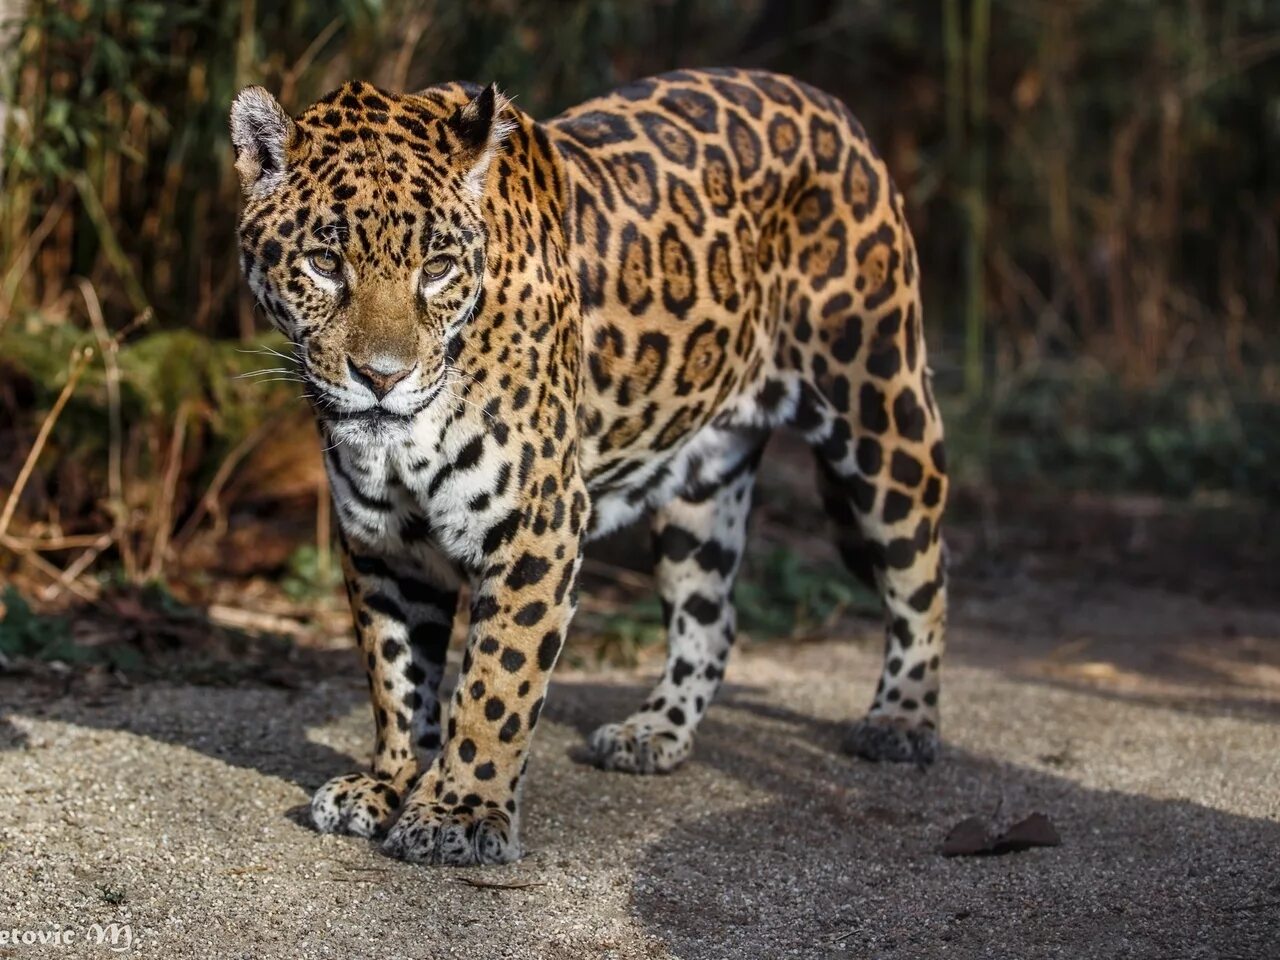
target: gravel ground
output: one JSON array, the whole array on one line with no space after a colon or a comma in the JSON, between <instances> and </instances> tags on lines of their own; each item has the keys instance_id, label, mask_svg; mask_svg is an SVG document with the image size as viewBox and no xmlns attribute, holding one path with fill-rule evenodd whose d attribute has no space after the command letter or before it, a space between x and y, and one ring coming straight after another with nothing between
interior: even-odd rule
<instances>
[{"instance_id":1,"label":"gravel ground","mask_svg":"<svg viewBox=\"0 0 1280 960\"><path fill-rule=\"evenodd\" d=\"M1046 589L1011 603L976 589L954 615L952 664L946 678L946 752L929 771L857 763L837 753L842 723L865 705L879 662L872 626L854 641L787 646L743 644L690 762L673 776L645 779L598 772L580 761L583 734L634 705L653 671L559 674L539 733L525 803L525 860L506 869L428 869L387 860L365 841L316 835L299 815L313 788L365 756L369 726L362 681L348 653L302 689L193 687L150 684L85 698L37 701L18 681L0 679L0 927L8 931L71 929L80 936L73 946L0 946L0 957L112 956L82 942L93 923L128 923L133 954L165 958L744 958L1280 958L1280 613L1222 608L1154 592ZM943 859L938 846L952 823L975 813L1005 824L1034 810L1050 815L1063 837L1062 846L997 857Z\"/></svg>"}]
</instances>

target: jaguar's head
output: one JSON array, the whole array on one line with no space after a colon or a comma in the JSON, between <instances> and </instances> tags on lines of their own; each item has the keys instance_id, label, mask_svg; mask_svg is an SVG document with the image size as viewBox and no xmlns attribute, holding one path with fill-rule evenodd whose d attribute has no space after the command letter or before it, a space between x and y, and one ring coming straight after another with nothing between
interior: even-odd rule
<instances>
[{"instance_id":1,"label":"jaguar's head","mask_svg":"<svg viewBox=\"0 0 1280 960\"><path fill-rule=\"evenodd\" d=\"M245 200L239 231L243 274L272 323L293 342L318 415L348 440L368 439L397 431L447 387L462 330L481 297L485 275L487 232L481 203L491 162L509 127L507 101L491 86L472 97L392 95L366 84L349 83L293 119L263 87L246 87L234 99L230 117L231 135Z\"/></svg>"}]
</instances>

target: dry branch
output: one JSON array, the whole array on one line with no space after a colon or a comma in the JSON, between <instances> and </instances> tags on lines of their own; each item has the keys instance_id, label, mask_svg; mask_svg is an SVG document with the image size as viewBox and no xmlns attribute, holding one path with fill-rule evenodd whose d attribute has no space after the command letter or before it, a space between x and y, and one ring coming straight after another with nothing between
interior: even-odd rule
<instances>
[{"instance_id":1,"label":"dry branch","mask_svg":"<svg viewBox=\"0 0 1280 960\"><path fill-rule=\"evenodd\" d=\"M44 419L36 438L20 471L0 516L0 538L5 537L23 491L53 428L75 389L86 367L93 356L93 348L78 348L72 354L67 380L54 405Z\"/></svg>"},{"instance_id":2,"label":"dry branch","mask_svg":"<svg viewBox=\"0 0 1280 960\"><path fill-rule=\"evenodd\" d=\"M162 573L172 530L173 509L185 445L187 421L190 413L190 405L184 402L179 408L174 423L156 516L153 544L146 577L151 580L158 579Z\"/></svg>"},{"instance_id":3,"label":"dry branch","mask_svg":"<svg viewBox=\"0 0 1280 960\"><path fill-rule=\"evenodd\" d=\"M109 335L96 291L87 279L79 278L77 282L104 360L106 393L108 404L108 508L113 524L113 540L120 545L122 563L127 577L132 580L136 571L133 553L126 531L127 509L123 483L122 452L123 425L121 412L120 375L118 364L119 338L113 338Z\"/></svg>"},{"instance_id":4,"label":"dry branch","mask_svg":"<svg viewBox=\"0 0 1280 960\"><path fill-rule=\"evenodd\" d=\"M276 425L269 417L265 422L239 441L226 456L218 468L192 514L173 539L174 549L180 551L194 534L205 517L211 515L220 519L221 511L219 499L223 489L240 463Z\"/></svg>"}]
</instances>

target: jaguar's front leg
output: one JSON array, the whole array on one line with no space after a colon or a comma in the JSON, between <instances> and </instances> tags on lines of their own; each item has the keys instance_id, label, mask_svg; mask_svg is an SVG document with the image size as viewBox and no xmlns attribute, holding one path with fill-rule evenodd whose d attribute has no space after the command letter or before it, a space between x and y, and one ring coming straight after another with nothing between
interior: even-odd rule
<instances>
[{"instance_id":1,"label":"jaguar's front leg","mask_svg":"<svg viewBox=\"0 0 1280 960\"><path fill-rule=\"evenodd\" d=\"M343 561L346 583L354 620L358 648L366 670L376 727L376 737L370 772L357 772L331 779L316 792L311 803L312 821L319 831L370 837L381 835L412 784L438 751L441 741L439 691L457 601L457 586L444 584L446 577L420 564L377 556L343 541Z\"/></svg>"},{"instance_id":2,"label":"jaguar's front leg","mask_svg":"<svg viewBox=\"0 0 1280 960\"><path fill-rule=\"evenodd\" d=\"M566 535L555 535L535 519L533 529L543 529L541 537L524 528L502 555L492 560L475 586L467 650L451 705L446 739L440 753L409 796L382 849L391 855L409 861L456 865L508 863L520 857L519 818L520 785L534 729L542 709L551 672L561 648L574 607L574 587L580 562L579 523L561 523ZM586 505L580 493L574 500Z\"/></svg>"}]
</instances>

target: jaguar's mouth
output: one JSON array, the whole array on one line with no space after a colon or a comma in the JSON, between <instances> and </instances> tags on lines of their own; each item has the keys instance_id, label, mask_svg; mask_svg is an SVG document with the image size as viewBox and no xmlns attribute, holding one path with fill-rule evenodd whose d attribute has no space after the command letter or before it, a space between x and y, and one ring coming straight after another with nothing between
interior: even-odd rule
<instances>
[{"instance_id":1,"label":"jaguar's mouth","mask_svg":"<svg viewBox=\"0 0 1280 960\"><path fill-rule=\"evenodd\" d=\"M358 448L373 446L383 447L407 442L412 432L415 413L398 414L379 407L375 407L364 410L349 412L330 411L317 413L322 431L333 445L348 445Z\"/></svg>"},{"instance_id":2,"label":"jaguar's mouth","mask_svg":"<svg viewBox=\"0 0 1280 960\"><path fill-rule=\"evenodd\" d=\"M409 423L421 409L420 407L409 413L396 413L381 407L372 407L361 411L349 412L321 412L320 419L331 423L375 425L401 423Z\"/></svg>"},{"instance_id":3,"label":"jaguar's mouth","mask_svg":"<svg viewBox=\"0 0 1280 960\"><path fill-rule=\"evenodd\" d=\"M317 403L313 405L318 420L329 429L335 431L335 436L351 441L386 441L405 436L418 416L424 412L441 394L444 388L444 382L442 377L410 409L396 411L377 404L358 410L336 409L329 404Z\"/></svg>"},{"instance_id":4,"label":"jaguar's mouth","mask_svg":"<svg viewBox=\"0 0 1280 960\"><path fill-rule=\"evenodd\" d=\"M412 400L413 406L408 409L390 409L379 402L360 409L352 409L339 404L330 392L313 380L313 387L308 393L312 401L312 406L318 419L325 424L377 427L409 424L430 405L441 393L444 387L444 376L443 371L433 384Z\"/></svg>"}]
</instances>

